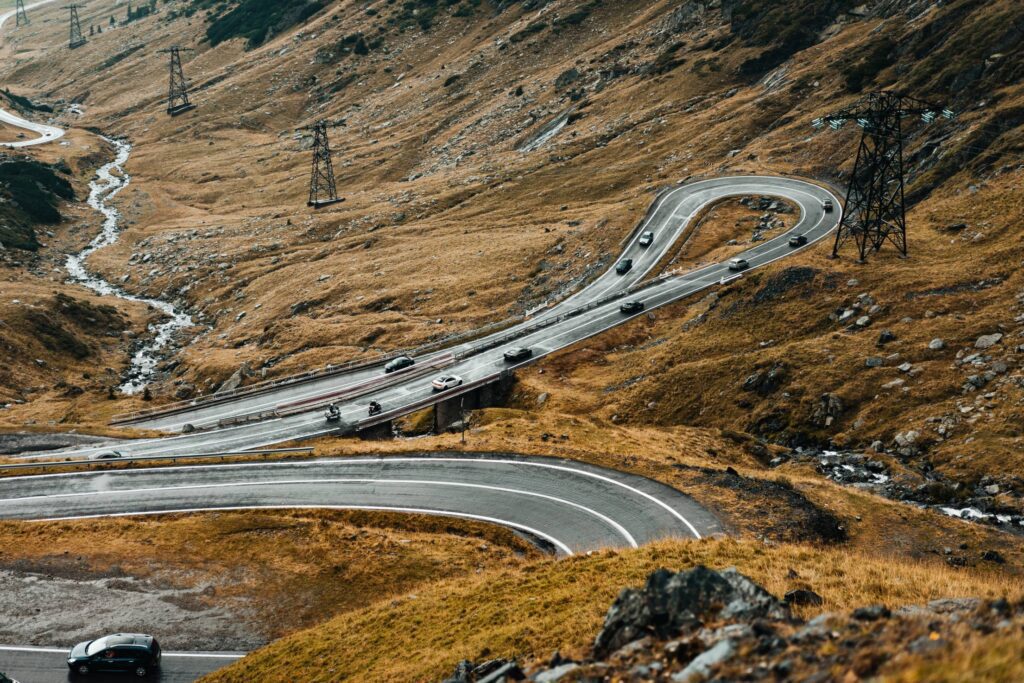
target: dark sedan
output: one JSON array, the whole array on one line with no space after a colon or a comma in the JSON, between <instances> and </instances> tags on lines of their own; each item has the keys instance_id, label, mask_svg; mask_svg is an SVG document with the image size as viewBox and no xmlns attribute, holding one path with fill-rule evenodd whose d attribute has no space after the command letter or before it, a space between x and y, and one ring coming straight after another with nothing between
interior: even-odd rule
<instances>
[{"instance_id":1,"label":"dark sedan","mask_svg":"<svg viewBox=\"0 0 1024 683\"><path fill-rule=\"evenodd\" d=\"M646 305L641 301L634 301L623 302L620 306L620 310L623 314L632 315L643 311Z\"/></svg>"},{"instance_id":2,"label":"dark sedan","mask_svg":"<svg viewBox=\"0 0 1024 683\"><path fill-rule=\"evenodd\" d=\"M524 361L532 357L533 353L532 349L525 347L515 347L504 352L503 356L505 361L511 363L515 363Z\"/></svg>"},{"instance_id":3,"label":"dark sedan","mask_svg":"<svg viewBox=\"0 0 1024 683\"><path fill-rule=\"evenodd\" d=\"M384 368L384 373L389 374L406 368L415 364L415 361L411 358L407 356L399 356L387 363Z\"/></svg>"},{"instance_id":4,"label":"dark sedan","mask_svg":"<svg viewBox=\"0 0 1024 683\"><path fill-rule=\"evenodd\" d=\"M140 634L124 634L118 633L78 644L70 651L67 661L71 673L84 676L100 672L124 672L131 673L140 678L148 676L160 667L161 651L159 644L153 636Z\"/></svg>"},{"instance_id":5,"label":"dark sedan","mask_svg":"<svg viewBox=\"0 0 1024 683\"><path fill-rule=\"evenodd\" d=\"M790 237L789 242L789 247L798 247L806 245L808 241L805 235L800 234Z\"/></svg>"},{"instance_id":6,"label":"dark sedan","mask_svg":"<svg viewBox=\"0 0 1024 683\"><path fill-rule=\"evenodd\" d=\"M616 267L616 271L619 275L623 275L627 273L632 269L633 265L632 259L626 258L619 261Z\"/></svg>"}]
</instances>

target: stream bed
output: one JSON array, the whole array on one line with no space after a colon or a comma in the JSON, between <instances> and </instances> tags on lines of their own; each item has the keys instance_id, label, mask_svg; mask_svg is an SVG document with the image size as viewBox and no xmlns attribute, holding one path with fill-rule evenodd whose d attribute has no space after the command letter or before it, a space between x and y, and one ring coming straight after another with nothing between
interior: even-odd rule
<instances>
[{"instance_id":1,"label":"stream bed","mask_svg":"<svg viewBox=\"0 0 1024 683\"><path fill-rule=\"evenodd\" d=\"M131 178L123 169L131 154L131 145L123 140L103 138L117 150L114 160L102 166L91 183L88 204L104 216L101 232L82 251L67 256L65 266L71 281L85 286L102 296L113 296L124 300L145 304L163 313L166 317L160 322L150 325L149 331L152 337L136 350L119 388L122 393L130 395L143 391L154 376L161 352L179 331L194 326L193 318L166 301L133 295L87 269L86 260L94 252L115 243L119 239L121 213L110 204L115 196L129 184Z\"/></svg>"}]
</instances>

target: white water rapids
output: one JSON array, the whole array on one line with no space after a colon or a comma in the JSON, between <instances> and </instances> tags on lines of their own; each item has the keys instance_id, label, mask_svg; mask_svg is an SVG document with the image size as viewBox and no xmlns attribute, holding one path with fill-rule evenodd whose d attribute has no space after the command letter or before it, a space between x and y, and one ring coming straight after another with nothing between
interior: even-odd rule
<instances>
[{"instance_id":1,"label":"white water rapids","mask_svg":"<svg viewBox=\"0 0 1024 683\"><path fill-rule=\"evenodd\" d=\"M135 352L124 382L119 388L123 393L131 395L143 390L153 377L158 360L158 352L169 344L175 333L194 324L191 316L179 311L171 304L165 301L141 297L130 294L99 276L87 270L85 263L88 256L100 249L116 242L120 234L119 221L121 217L120 212L110 204L111 200L130 183L130 178L123 168L131 153L131 145L121 140L104 138L116 148L116 158L97 170L97 176L90 184L89 205L104 216L102 230L84 250L67 257L65 265L72 281L83 285L104 296L114 296L128 301L144 303L164 313L169 319L149 326L154 337Z\"/></svg>"}]
</instances>

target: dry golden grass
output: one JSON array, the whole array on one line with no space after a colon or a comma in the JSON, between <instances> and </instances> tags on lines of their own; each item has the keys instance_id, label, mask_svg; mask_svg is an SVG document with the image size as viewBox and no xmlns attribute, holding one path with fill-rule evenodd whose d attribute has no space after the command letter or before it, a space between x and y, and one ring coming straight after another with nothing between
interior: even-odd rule
<instances>
[{"instance_id":1,"label":"dry golden grass","mask_svg":"<svg viewBox=\"0 0 1024 683\"><path fill-rule=\"evenodd\" d=\"M842 610L877 601L892 606L921 603L938 597L1022 595L1020 584L993 573L956 571L923 565L894 557L878 557L798 545L767 546L729 539L694 542L664 542L626 552L604 552L505 571L487 572L464 579L443 580L417 591L415 598L383 602L341 616L317 628L288 637L203 680L210 683L258 680L273 682L301 679L308 682L350 680L397 681L431 681L443 677L459 660L512 656L528 659L547 657L554 649L581 656L596 634L604 614L622 587L641 585L651 571L659 567L680 570L701 564L717 568L735 566L778 596L793 587L810 586L825 598L824 610ZM787 578L790 569L796 569L800 579Z\"/></svg>"},{"instance_id":2,"label":"dry golden grass","mask_svg":"<svg viewBox=\"0 0 1024 683\"><path fill-rule=\"evenodd\" d=\"M965 681L1000 683L1024 680L1024 657L1019 634L991 635L984 637L976 633L964 633L964 639L950 644L949 649L926 659L918 656L908 663L903 671L882 676L881 680L893 683L961 683ZM1010 629L1020 628L1019 621L1011 624Z\"/></svg>"},{"instance_id":3,"label":"dry golden grass","mask_svg":"<svg viewBox=\"0 0 1024 683\"><path fill-rule=\"evenodd\" d=\"M210 582L216 589L207 599L213 604L236 604L239 599L262 618L255 620L265 637L275 638L349 610L410 592L440 577L465 577L484 571L523 567L544 555L507 529L468 521L421 515L412 516L384 513L295 510L286 512L256 511L42 523L0 521L0 546L5 548L3 564L45 573L52 572L90 577L119 572L170 587L184 588Z\"/></svg>"}]
</instances>

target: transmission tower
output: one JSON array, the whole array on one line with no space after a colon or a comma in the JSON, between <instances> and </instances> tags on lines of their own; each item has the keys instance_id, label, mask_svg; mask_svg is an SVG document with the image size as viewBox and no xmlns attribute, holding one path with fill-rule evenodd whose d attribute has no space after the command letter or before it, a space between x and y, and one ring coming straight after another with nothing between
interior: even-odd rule
<instances>
[{"instance_id":1,"label":"transmission tower","mask_svg":"<svg viewBox=\"0 0 1024 683\"><path fill-rule=\"evenodd\" d=\"M83 45L87 42L82 33L78 12L79 5L71 4L66 7L70 12L69 48L74 49Z\"/></svg>"},{"instance_id":2,"label":"transmission tower","mask_svg":"<svg viewBox=\"0 0 1024 683\"><path fill-rule=\"evenodd\" d=\"M24 3L24 0L16 0L16 7L15 11L16 21L16 27L26 26L30 23L27 14Z\"/></svg>"},{"instance_id":3,"label":"transmission tower","mask_svg":"<svg viewBox=\"0 0 1024 683\"><path fill-rule=\"evenodd\" d=\"M903 119L910 116L920 116L925 123L932 123L940 111L946 119L954 118L953 112L918 99L893 92L875 92L867 95L849 107L813 121L815 127L820 128L827 124L836 131L848 121L855 121L862 129L856 160L847 191L843 214L837 233L832 256L837 257L841 247L851 239L856 243L861 263L865 260L869 250L878 251L886 241L891 242L904 258L908 255L904 198Z\"/></svg>"},{"instance_id":4,"label":"transmission tower","mask_svg":"<svg viewBox=\"0 0 1024 683\"><path fill-rule=\"evenodd\" d=\"M167 106L167 113L172 116L176 116L184 112L196 108L194 104L190 102L188 94L188 84L183 74L180 52L185 51L193 51L190 49L173 46L167 49L158 52L170 54L170 73Z\"/></svg>"},{"instance_id":5,"label":"transmission tower","mask_svg":"<svg viewBox=\"0 0 1024 683\"><path fill-rule=\"evenodd\" d=\"M317 208L344 201L344 198L338 198L328 135L328 127L334 125L325 120L318 120L310 129L314 134L313 158L309 192L308 206Z\"/></svg>"}]
</instances>

